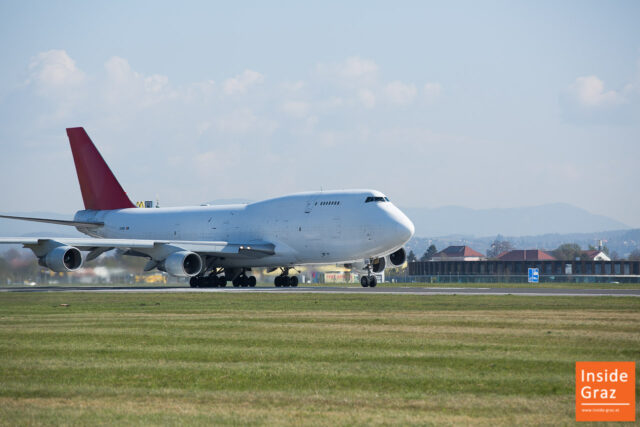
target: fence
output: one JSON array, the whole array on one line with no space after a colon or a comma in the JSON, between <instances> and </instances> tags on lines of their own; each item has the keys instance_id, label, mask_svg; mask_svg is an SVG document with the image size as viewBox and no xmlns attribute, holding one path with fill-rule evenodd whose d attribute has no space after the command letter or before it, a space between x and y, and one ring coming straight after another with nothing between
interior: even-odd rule
<instances>
[{"instance_id":1,"label":"fence","mask_svg":"<svg viewBox=\"0 0 640 427\"><path fill-rule=\"evenodd\" d=\"M408 275L404 280L411 282L444 283L458 283L477 282L492 283L505 282L520 283L528 281L528 268L538 268L539 272L540 282L597 283L640 283L640 261L617 260L611 261L567 260L539 261L513 261L483 260L481 261L437 261L415 262L409 263Z\"/></svg>"}]
</instances>

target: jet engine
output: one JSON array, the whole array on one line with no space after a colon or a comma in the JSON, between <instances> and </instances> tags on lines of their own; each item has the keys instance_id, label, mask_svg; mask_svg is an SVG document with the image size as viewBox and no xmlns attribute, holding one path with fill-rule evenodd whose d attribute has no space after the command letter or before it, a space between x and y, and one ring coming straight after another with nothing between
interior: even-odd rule
<instances>
[{"instance_id":1,"label":"jet engine","mask_svg":"<svg viewBox=\"0 0 640 427\"><path fill-rule=\"evenodd\" d=\"M168 273L173 276L182 277L191 277L197 275L202 269L203 263L201 258L197 253L186 251L179 251L171 254L158 266L159 269Z\"/></svg>"},{"instance_id":2,"label":"jet engine","mask_svg":"<svg viewBox=\"0 0 640 427\"><path fill-rule=\"evenodd\" d=\"M395 266L399 266L405 263L406 259L406 252L404 248L401 248L396 251L392 253L388 256L390 262Z\"/></svg>"},{"instance_id":3,"label":"jet engine","mask_svg":"<svg viewBox=\"0 0 640 427\"><path fill-rule=\"evenodd\" d=\"M82 254L77 248L70 246L58 246L43 256L39 258L39 264L48 268L55 272L69 272L78 270L82 266L83 262Z\"/></svg>"}]
</instances>

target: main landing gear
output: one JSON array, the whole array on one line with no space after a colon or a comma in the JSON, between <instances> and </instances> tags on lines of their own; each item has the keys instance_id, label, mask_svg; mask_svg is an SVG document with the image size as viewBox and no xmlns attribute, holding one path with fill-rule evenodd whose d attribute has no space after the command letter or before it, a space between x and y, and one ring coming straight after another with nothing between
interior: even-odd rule
<instances>
[{"instance_id":1,"label":"main landing gear","mask_svg":"<svg viewBox=\"0 0 640 427\"><path fill-rule=\"evenodd\" d=\"M232 283L234 287L255 287L256 285L256 280L255 276L251 276L247 277L244 272L233 279Z\"/></svg>"},{"instance_id":2,"label":"main landing gear","mask_svg":"<svg viewBox=\"0 0 640 427\"><path fill-rule=\"evenodd\" d=\"M275 277L274 281L275 287L297 287L299 282L297 276L288 276L288 268L283 268L282 274L276 277Z\"/></svg>"},{"instance_id":3,"label":"main landing gear","mask_svg":"<svg viewBox=\"0 0 640 427\"><path fill-rule=\"evenodd\" d=\"M191 277L190 282L190 286L195 288L216 287L226 287L227 283L227 278L223 275L219 275L212 274L207 276L197 276Z\"/></svg>"},{"instance_id":4,"label":"main landing gear","mask_svg":"<svg viewBox=\"0 0 640 427\"><path fill-rule=\"evenodd\" d=\"M209 268L197 276L191 277L190 282L190 286L195 288L202 287L226 287L228 281L231 281L234 287L256 287L256 279L254 276L246 277L246 269L239 269ZM203 274L210 269L212 271L207 275Z\"/></svg>"}]
</instances>

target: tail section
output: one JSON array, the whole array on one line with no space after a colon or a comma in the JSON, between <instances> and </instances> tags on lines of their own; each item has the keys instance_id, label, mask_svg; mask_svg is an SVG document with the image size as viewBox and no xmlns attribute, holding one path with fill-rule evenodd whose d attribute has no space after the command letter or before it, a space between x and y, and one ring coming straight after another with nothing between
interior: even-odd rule
<instances>
[{"instance_id":1,"label":"tail section","mask_svg":"<svg viewBox=\"0 0 640 427\"><path fill-rule=\"evenodd\" d=\"M111 210L135 207L90 139L84 128L66 128L72 151L85 208L91 210Z\"/></svg>"}]
</instances>

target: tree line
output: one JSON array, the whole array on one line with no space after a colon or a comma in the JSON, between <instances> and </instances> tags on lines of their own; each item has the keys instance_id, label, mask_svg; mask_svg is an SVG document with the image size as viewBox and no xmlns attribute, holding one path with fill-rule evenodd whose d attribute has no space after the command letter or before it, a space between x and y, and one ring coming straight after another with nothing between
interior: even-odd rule
<instances>
[{"instance_id":1,"label":"tree line","mask_svg":"<svg viewBox=\"0 0 640 427\"><path fill-rule=\"evenodd\" d=\"M543 250L559 260L587 260L589 258L580 245L573 243L565 243L550 251ZM497 259L500 254L516 249L510 241L498 237L492 243L486 253L487 258L492 259ZM419 259L412 250L408 253L407 260L410 262L420 261L422 262L431 260L438 252L435 245L431 244ZM600 249L613 260L623 260L616 251L610 251L605 245ZM628 255L627 260L637 261L640 260L640 248L636 248ZM597 250L599 249L590 244L587 250Z\"/></svg>"}]
</instances>

